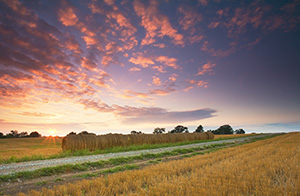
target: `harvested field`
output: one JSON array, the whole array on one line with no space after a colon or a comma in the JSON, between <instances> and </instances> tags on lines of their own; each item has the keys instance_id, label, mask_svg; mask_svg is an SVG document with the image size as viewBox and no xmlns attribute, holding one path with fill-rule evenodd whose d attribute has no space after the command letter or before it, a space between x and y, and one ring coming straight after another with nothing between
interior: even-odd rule
<instances>
[{"instance_id":1,"label":"harvested field","mask_svg":"<svg viewBox=\"0 0 300 196\"><path fill-rule=\"evenodd\" d=\"M42 189L40 192L32 190L28 194L20 193L19 196L30 195L82 195L83 192L86 195L179 195L283 195L300 195L300 155L300 133L290 133L281 136L244 145L217 151L212 153L150 166L140 170L127 171L113 174L89 180L84 180L59 186L55 186L51 189Z\"/></svg>"},{"instance_id":2,"label":"harvested field","mask_svg":"<svg viewBox=\"0 0 300 196\"><path fill-rule=\"evenodd\" d=\"M187 141L205 140L214 139L214 134L210 132L205 132L203 133L179 133L175 134L171 133L165 134L141 134L137 135L133 134L127 135L117 134L97 135L99 136L93 135L84 134L74 135L70 135L63 138L62 145L62 151L74 151L87 149L91 151L119 146L141 145L146 144L152 144L173 143Z\"/></svg>"}]
</instances>

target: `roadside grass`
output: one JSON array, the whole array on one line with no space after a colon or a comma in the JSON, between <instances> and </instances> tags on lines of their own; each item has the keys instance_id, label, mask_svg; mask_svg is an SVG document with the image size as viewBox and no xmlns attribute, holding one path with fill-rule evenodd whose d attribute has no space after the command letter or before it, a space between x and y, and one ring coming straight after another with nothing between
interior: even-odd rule
<instances>
[{"instance_id":1,"label":"roadside grass","mask_svg":"<svg viewBox=\"0 0 300 196\"><path fill-rule=\"evenodd\" d=\"M243 137L256 136L252 134L248 135L249 134L240 136L232 135L215 135L216 139L210 140L205 140L189 141L173 143L153 144L137 145L133 145L125 147L120 146L101 150L91 151L85 150L81 150L73 152L69 151L66 152L58 151L58 149L53 149L59 152L50 155L44 154L36 154L19 157L13 156L7 159L3 158L0 151L0 164L12 163L23 162L38 160L44 160L51 159L68 157L75 156L79 156L92 155L112 153L131 151L150 149L169 147L179 146L183 145L199 143L204 143L214 141L219 141L233 139L239 137ZM50 144L52 145L50 149L56 147L61 144L61 140L60 140L54 144ZM35 148L37 148L41 146L37 139L34 144ZM29 141L28 139L29 143L27 145L26 141L21 143L23 144L21 145L28 147L28 145L30 145L31 140ZM22 150L22 151L27 153L28 149L26 150ZM0 140L0 144L2 145L2 140ZM22 138L18 140L23 140L23 138ZM46 146L44 148L48 150ZM45 141L49 142L50 141L45 140ZM3 140L7 140L9 139L5 139ZM13 144L16 145L17 143Z\"/></svg>"}]
</instances>

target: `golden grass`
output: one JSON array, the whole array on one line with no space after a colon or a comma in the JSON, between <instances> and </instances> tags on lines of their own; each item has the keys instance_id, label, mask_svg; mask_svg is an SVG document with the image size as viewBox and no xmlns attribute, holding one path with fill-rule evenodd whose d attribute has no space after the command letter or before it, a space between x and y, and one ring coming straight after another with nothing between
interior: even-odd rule
<instances>
[{"instance_id":1,"label":"golden grass","mask_svg":"<svg viewBox=\"0 0 300 196\"><path fill-rule=\"evenodd\" d=\"M30 191L27 195L37 196L42 195L139 195L137 196L149 195L234 195L300 195L300 132L296 133L291 133L273 138L222 150L181 160L168 162L150 166L140 170L127 171L93 179L94 180L85 180L54 187L51 189L43 189L40 191ZM24 193L20 193L19 196L24 196Z\"/></svg>"},{"instance_id":2,"label":"golden grass","mask_svg":"<svg viewBox=\"0 0 300 196\"><path fill-rule=\"evenodd\" d=\"M62 138L58 137L42 137L40 138L18 138L4 139L0 139L0 160L7 159L11 158L13 156L17 158L27 156L40 155L47 156L60 153L61 151L61 146Z\"/></svg>"}]
</instances>

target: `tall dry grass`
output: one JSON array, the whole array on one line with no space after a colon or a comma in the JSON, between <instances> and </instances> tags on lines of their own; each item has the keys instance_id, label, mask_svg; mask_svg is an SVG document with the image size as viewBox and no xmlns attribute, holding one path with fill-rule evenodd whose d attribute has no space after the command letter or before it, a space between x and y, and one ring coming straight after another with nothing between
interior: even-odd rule
<instances>
[{"instance_id":1,"label":"tall dry grass","mask_svg":"<svg viewBox=\"0 0 300 196\"><path fill-rule=\"evenodd\" d=\"M244 145L226 149L207 154L184 159L150 166L141 170L127 171L93 179L80 181L73 184L69 183L65 185L56 186L52 189L44 189L40 191L31 191L27 194L20 193L19 196L30 195L36 196L45 195L139 195L137 196L149 195L234 195L300 195L300 133L290 133L281 136Z\"/></svg>"}]
</instances>

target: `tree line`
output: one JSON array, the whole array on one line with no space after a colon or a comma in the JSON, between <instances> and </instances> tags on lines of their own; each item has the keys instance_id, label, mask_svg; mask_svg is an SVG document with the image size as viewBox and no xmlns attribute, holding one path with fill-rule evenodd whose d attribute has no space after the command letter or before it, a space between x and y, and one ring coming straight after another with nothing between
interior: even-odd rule
<instances>
[{"instance_id":1,"label":"tree line","mask_svg":"<svg viewBox=\"0 0 300 196\"><path fill-rule=\"evenodd\" d=\"M41 134L36 131L34 131L29 134L27 133L29 132L20 132L20 133L16 130L11 130L9 133L5 134L4 135L1 131L0 133L0 137L1 139L6 138L20 138L35 137L41 137Z\"/></svg>"},{"instance_id":2,"label":"tree line","mask_svg":"<svg viewBox=\"0 0 300 196\"><path fill-rule=\"evenodd\" d=\"M232 127L231 126L227 124L228 125L223 125L218 128L219 129L213 130L206 130L215 134L245 134L245 131L242 129L238 129L234 131ZM186 127L182 125L177 125L176 127L167 133L189 133L188 127ZM166 133L166 130L167 129L158 127L154 129L153 134L161 134ZM204 129L202 125L199 125L194 131L194 133L199 133L204 132ZM140 131L137 131L133 130L132 132L131 130L131 134L144 134Z\"/></svg>"}]
</instances>

